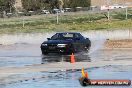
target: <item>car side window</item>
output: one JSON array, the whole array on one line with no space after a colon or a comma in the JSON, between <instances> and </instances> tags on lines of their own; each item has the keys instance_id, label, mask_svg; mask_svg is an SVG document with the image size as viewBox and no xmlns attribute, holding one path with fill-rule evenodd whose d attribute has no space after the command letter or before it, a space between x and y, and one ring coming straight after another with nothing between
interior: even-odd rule
<instances>
[{"instance_id":1,"label":"car side window","mask_svg":"<svg viewBox=\"0 0 132 88\"><path fill-rule=\"evenodd\" d=\"M76 35L75 33L74 38L80 38L80 37L77 33Z\"/></svg>"},{"instance_id":2,"label":"car side window","mask_svg":"<svg viewBox=\"0 0 132 88\"><path fill-rule=\"evenodd\" d=\"M84 37L80 34L75 34L75 38L78 39L84 39Z\"/></svg>"}]
</instances>

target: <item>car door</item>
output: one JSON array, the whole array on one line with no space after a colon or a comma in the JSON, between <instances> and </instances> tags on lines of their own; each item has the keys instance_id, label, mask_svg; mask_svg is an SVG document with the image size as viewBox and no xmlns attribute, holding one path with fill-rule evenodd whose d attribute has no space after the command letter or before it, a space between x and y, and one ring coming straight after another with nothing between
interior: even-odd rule
<instances>
[{"instance_id":1,"label":"car door","mask_svg":"<svg viewBox=\"0 0 132 88\"><path fill-rule=\"evenodd\" d=\"M75 47L77 51L82 51L84 48L84 44L85 42L83 36L82 36L79 34L75 34L74 37L74 41Z\"/></svg>"}]
</instances>

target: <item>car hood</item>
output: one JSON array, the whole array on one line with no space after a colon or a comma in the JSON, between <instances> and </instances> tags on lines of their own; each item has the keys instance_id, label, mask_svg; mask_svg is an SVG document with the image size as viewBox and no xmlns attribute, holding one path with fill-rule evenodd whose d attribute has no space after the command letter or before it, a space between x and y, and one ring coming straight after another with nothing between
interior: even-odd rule
<instances>
[{"instance_id":1,"label":"car hood","mask_svg":"<svg viewBox=\"0 0 132 88\"><path fill-rule=\"evenodd\" d=\"M42 43L45 44L65 44L72 43L74 41L72 40L49 40Z\"/></svg>"}]
</instances>

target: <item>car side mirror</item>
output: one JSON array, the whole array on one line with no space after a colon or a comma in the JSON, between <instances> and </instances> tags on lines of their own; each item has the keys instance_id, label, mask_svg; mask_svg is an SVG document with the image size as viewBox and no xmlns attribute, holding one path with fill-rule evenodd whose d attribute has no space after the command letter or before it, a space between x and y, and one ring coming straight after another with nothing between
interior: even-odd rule
<instances>
[{"instance_id":1,"label":"car side mirror","mask_svg":"<svg viewBox=\"0 0 132 88\"><path fill-rule=\"evenodd\" d=\"M89 40L89 38L85 38L88 40Z\"/></svg>"},{"instance_id":2,"label":"car side mirror","mask_svg":"<svg viewBox=\"0 0 132 88\"><path fill-rule=\"evenodd\" d=\"M50 40L52 38L47 38L47 40Z\"/></svg>"}]
</instances>

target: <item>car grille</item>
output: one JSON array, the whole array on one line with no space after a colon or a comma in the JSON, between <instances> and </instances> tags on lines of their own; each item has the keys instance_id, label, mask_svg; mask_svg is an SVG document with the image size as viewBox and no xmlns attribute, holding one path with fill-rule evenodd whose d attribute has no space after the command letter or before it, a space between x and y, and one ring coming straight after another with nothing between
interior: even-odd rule
<instances>
[{"instance_id":1,"label":"car grille","mask_svg":"<svg viewBox=\"0 0 132 88\"><path fill-rule=\"evenodd\" d=\"M57 44L48 44L48 46L53 47L57 46Z\"/></svg>"},{"instance_id":2,"label":"car grille","mask_svg":"<svg viewBox=\"0 0 132 88\"><path fill-rule=\"evenodd\" d=\"M49 51L50 50L55 50L57 45L58 44L48 44Z\"/></svg>"}]
</instances>

